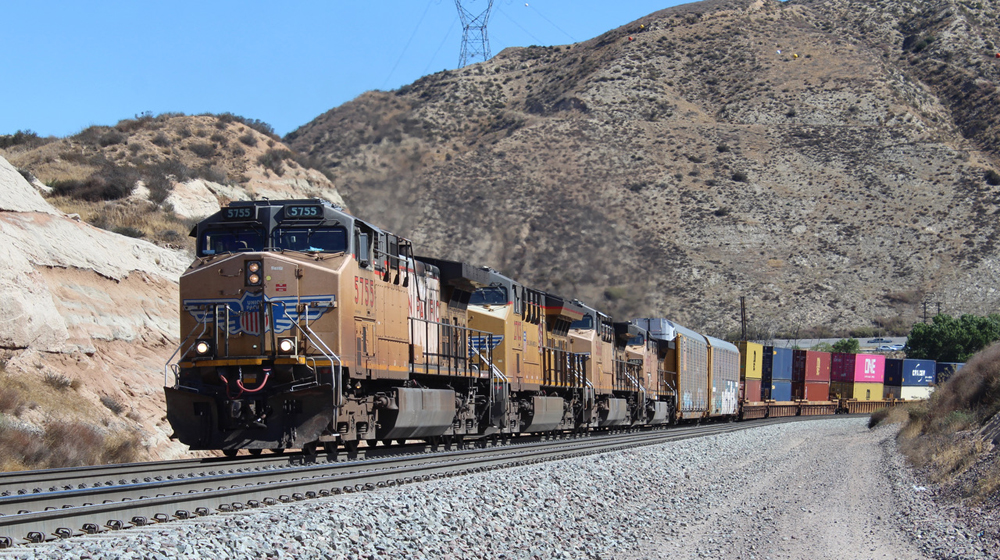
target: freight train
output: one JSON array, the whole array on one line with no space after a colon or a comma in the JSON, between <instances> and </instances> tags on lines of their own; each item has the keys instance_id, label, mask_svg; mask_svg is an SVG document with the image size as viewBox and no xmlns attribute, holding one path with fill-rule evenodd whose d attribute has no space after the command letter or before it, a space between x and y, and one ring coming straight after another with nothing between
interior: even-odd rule
<instances>
[{"instance_id":1,"label":"freight train","mask_svg":"<svg viewBox=\"0 0 1000 560\"><path fill-rule=\"evenodd\" d=\"M167 417L176 439L196 450L247 451L298 449L355 450L362 440L368 445L415 440L449 444L468 439L509 438L513 435L649 427L679 422L816 412L803 404L747 395L765 358L765 347L750 343L734 344L695 332L666 319L644 318L621 323L585 303L529 287L490 268L416 255L411 242L354 216L327 201L315 200L235 201L195 226L196 258L180 279L181 344L164 368ZM827 401L823 414L843 408Z\"/></svg>"}]
</instances>

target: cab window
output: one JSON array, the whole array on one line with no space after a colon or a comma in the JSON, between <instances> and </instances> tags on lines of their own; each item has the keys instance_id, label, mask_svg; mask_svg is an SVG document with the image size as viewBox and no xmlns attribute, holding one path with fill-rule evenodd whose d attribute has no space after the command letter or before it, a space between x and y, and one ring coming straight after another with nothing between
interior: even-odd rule
<instances>
[{"instance_id":1,"label":"cab window","mask_svg":"<svg viewBox=\"0 0 1000 560\"><path fill-rule=\"evenodd\" d=\"M265 249L265 236L262 230L248 227L240 227L238 228L221 228L209 229L201 233L198 245L199 256L238 252L259 252Z\"/></svg>"},{"instance_id":2,"label":"cab window","mask_svg":"<svg viewBox=\"0 0 1000 560\"><path fill-rule=\"evenodd\" d=\"M571 329L588 330L592 330L594 327L594 323L593 318L590 314L585 314L580 320L574 321L571 325Z\"/></svg>"},{"instance_id":3,"label":"cab window","mask_svg":"<svg viewBox=\"0 0 1000 560\"><path fill-rule=\"evenodd\" d=\"M313 252L347 252L347 234L345 228L319 228L283 227L275 230L275 244L277 248L294 251Z\"/></svg>"},{"instance_id":4,"label":"cab window","mask_svg":"<svg viewBox=\"0 0 1000 560\"><path fill-rule=\"evenodd\" d=\"M479 288L473 293L469 302L470 305L505 305L509 302L506 288L502 286L490 286L492 287Z\"/></svg>"}]
</instances>

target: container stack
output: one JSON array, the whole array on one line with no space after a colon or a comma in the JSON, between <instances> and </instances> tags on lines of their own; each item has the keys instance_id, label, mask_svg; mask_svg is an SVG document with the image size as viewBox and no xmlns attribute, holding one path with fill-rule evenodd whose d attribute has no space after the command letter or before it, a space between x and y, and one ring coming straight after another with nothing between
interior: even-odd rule
<instances>
[{"instance_id":1,"label":"container stack","mask_svg":"<svg viewBox=\"0 0 1000 560\"><path fill-rule=\"evenodd\" d=\"M794 350L793 355L792 386L792 396L794 400L803 400L815 402L824 402L830 400L831 363L831 353L802 350Z\"/></svg>"},{"instance_id":2,"label":"container stack","mask_svg":"<svg viewBox=\"0 0 1000 560\"><path fill-rule=\"evenodd\" d=\"M885 369L885 383L883 395L887 399L892 398L910 400L921 400L929 398L934 383L936 379L936 363L930 360L903 359L905 360L886 360Z\"/></svg>"},{"instance_id":3,"label":"container stack","mask_svg":"<svg viewBox=\"0 0 1000 560\"><path fill-rule=\"evenodd\" d=\"M949 379L963 367L965 363L945 362L936 362L936 383L939 385L945 382Z\"/></svg>"},{"instance_id":4,"label":"container stack","mask_svg":"<svg viewBox=\"0 0 1000 560\"><path fill-rule=\"evenodd\" d=\"M762 383L763 396L765 400L770 400L789 403L792 399L792 370L793 354L791 349L765 346L764 351Z\"/></svg>"},{"instance_id":5,"label":"container stack","mask_svg":"<svg viewBox=\"0 0 1000 560\"><path fill-rule=\"evenodd\" d=\"M831 355L831 383L830 390L831 396L862 401L878 401L883 399L884 391L885 356L881 355L837 353Z\"/></svg>"},{"instance_id":6,"label":"container stack","mask_svg":"<svg viewBox=\"0 0 1000 560\"><path fill-rule=\"evenodd\" d=\"M744 402L759 402L763 400L761 391L764 347L760 344L749 342L738 342L740 354L740 385Z\"/></svg>"}]
</instances>

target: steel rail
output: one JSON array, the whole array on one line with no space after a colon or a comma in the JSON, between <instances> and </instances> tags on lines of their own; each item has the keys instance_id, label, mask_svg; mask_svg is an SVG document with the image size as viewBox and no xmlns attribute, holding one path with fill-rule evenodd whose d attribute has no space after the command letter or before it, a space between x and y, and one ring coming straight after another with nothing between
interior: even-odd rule
<instances>
[{"instance_id":1,"label":"steel rail","mask_svg":"<svg viewBox=\"0 0 1000 560\"><path fill-rule=\"evenodd\" d=\"M144 483L0 497L0 549L24 542L34 542L191 517L216 512L236 511L270 504L375 488L549 460L601 453L698 437L704 437L778 423L829 418L821 416L768 419L751 423L730 423L629 433L615 437L595 437L589 434L566 440L548 440L524 444L343 462L308 464L286 468L158 480Z\"/></svg>"}]
</instances>

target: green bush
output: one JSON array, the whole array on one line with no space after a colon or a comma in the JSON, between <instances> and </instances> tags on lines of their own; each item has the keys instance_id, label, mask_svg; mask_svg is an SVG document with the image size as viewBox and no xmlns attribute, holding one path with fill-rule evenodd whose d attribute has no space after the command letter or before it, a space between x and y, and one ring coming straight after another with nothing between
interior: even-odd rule
<instances>
[{"instance_id":1,"label":"green bush","mask_svg":"<svg viewBox=\"0 0 1000 560\"><path fill-rule=\"evenodd\" d=\"M246 146L253 147L257 145L257 137L253 134L249 132L243 135L238 138L240 142L246 145Z\"/></svg>"},{"instance_id":2,"label":"green bush","mask_svg":"<svg viewBox=\"0 0 1000 560\"><path fill-rule=\"evenodd\" d=\"M841 339L832 345L832 350L835 352L856 354L860 352L860 344L858 340L854 338L847 339Z\"/></svg>"}]
</instances>

